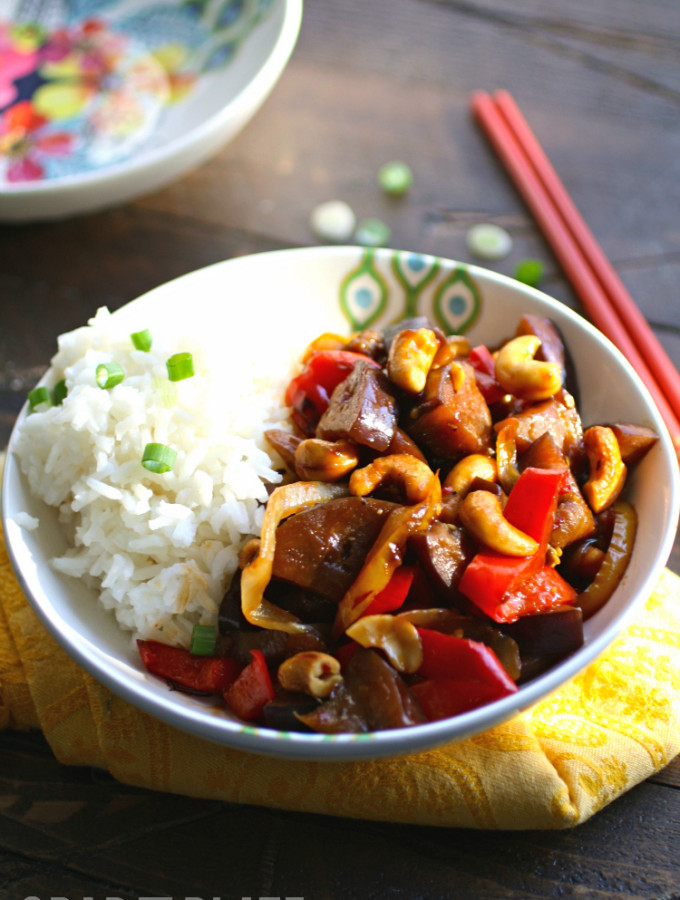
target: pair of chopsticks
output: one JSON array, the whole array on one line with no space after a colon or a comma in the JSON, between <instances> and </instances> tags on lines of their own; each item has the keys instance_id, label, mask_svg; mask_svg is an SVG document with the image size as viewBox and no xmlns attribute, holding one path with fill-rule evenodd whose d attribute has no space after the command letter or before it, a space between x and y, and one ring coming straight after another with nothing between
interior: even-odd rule
<instances>
[{"instance_id":1,"label":"pair of chopsticks","mask_svg":"<svg viewBox=\"0 0 680 900\"><path fill-rule=\"evenodd\" d=\"M647 387L672 437L676 450L680 451L680 375L620 279L571 199L512 96L506 91L500 90L492 94L477 92L471 96L471 107L474 115L533 215L593 324L621 350Z\"/></svg>"}]
</instances>

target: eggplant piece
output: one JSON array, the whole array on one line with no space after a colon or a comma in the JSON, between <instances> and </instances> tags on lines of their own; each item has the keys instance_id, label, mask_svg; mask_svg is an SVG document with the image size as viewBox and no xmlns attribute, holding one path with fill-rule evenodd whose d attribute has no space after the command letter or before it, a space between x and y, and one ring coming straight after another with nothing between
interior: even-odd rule
<instances>
[{"instance_id":1,"label":"eggplant piece","mask_svg":"<svg viewBox=\"0 0 680 900\"><path fill-rule=\"evenodd\" d=\"M343 681L330 698L310 714L301 716L300 720L317 732L336 733L351 731L366 732L412 726L426 721L424 714L413 694L396 670L376 651L362 648L355 653L349 662Z\"/></svg>"},{"instance_id":2,"label":"eggplant piece","mask_svg":"<svg viewBox=\"0 0 680 900\"><path fill-rule=\"evenodd\" d=\"M424 462L427 461L425 456L417 445L407 433L402 429L398 427L395 432L394 436L387 450L387 455L408 453Z\"/></svg>"},{"instance_id":3,"label":"eggplant piece","mask_svg":"<svg viewBox=\"0 0 680 900\"><path fill-rule=\"evenodd\" d=\"M295 451L302 441L301 438L288 431L281 429L270 429L264 432L265 437L269 443L279 455L287 467L291 472L295 472Z\"/></svg>"},{"instance_id":4,"label":"eggplant piece","mask_svg":"<svg viewBox=\"0 0 680 900\"><path fill-rule=\"evenodd\" d=\"M325 642L317 635L310 633L290 633L259 628L253 631L236 632L226 639L229 643L225 650L225 655L233 657L243 664L248 664L251 660L251 650L261 650L269 667L277 666L286 659L300 652L313 651L325 652L327 648Z\"/></svg>"},{"instance_id":5,"label":"eggplant piece","mask_svg":"<svg viewBox=\"0 0 680 900\"><path fill-rule=\"evenodd\" d=\"M384 337L382 333L371 330L365 330L353 336L343 347L343 350L362 354L374 360L382 365L387 360L387 352Z\"/></svg>"},{"instance_id":6,"label":"eggplant piece","mask_svg":"<svg viewBox=\"0 0 680 900\"><path fill-rule=\"evenodd\" d=\"M580 417L572 396L563 390L550 399L530 404L512 416L518 423L515 439L517 451L520 456L528 450L532 443L546 433L550 434L557 447L565 455L571 469L577 473L583 468L586 458L583 441L583 429ZM494 429L498 432L509 423L508 418L494 424Z\"/></svg>"},{"instance_id":7,"label":"eggplant piece","mask_svg":"<svg viewBox=\"0 0 680 900\"><path fill-rule=\"evenodd\" d=\"M454 492L450 494L444 491L442 497L442 509L439 517L439 521L446 524L457 525L459 521L460 508L462 504L463 497L459 494Z\"/></svg>"},{"instance_id":8,"label":"eggplant piece","mask_svg":"<svg viewBox=\"0 0 680 900\"><path fill-rule=\"evenodd\" d=\"M251 625L243 615L241 601L241 571L239 568L232 578L230 585L221 602L218 614L218 630L221 635L228 635L235 632L255 630L257 626Z\"/></svg>"},{"instance_id":9,"label":"eggplant piece","mask_svg":"<svg viewBox=\"0 0 680 900\"><path fill-rule=\"evenodd\" d=\"M408 429L409 434L417 444L438 459L449 460L473 453L484 453L490 448L492 441L492 420L489 408L478 386L472 367L464 362L457 362L430 371L423 394L422 403L414 410L415 420ZM452 364L457 367L455 380L452 374ZM462 371L462 379L457 378Z\"/></svg>"},{"instance_id":10,"label":"eggplant piece","mask_svg":"<svg viewBox=\"0 0 680 900\"><path fill-rule=\"evenodd\" d=\"M351 372L333 391L328 406L317 425L316 436L322 439L333 441L347 439L381 452L388 448L396 433L398 412L396 400L391 393L388 380L372 361L359 360Z\"/></svg>"},{"instance_id":11,"label":"eggplant piece","mask_svg":"<svg viewBox=\"0 0 680 900\"><path fill-rule=\"evenodd\" d=\"M393 503L369 498L341 497L303 511L283 521L277 530L272 576L299 586L337 604L355 580L390 511L395 507Z\"/></svg>"},{"instance_id":12,"label":"eggplant piece","mask_svg":"<svg viewBox=\"0 0 680 900\"><path fill-rule=\"evenodd\" d=\"M263 711L263 720L266 727L284 731L299 731L310 732L312 729L302 723L298 716L312 713L318 707L319 703L316 699L305 694L288 692L278 689L274 699L265 705Z\"/></svg>"},{"instance_id":13,"label":"eggplant piece","mask_svg":"<svg viewBox=\"0 0 680 900\"><path fill-rule=\"evenodd\" d=\"M376 650L362 649L355 653L348 665L344 683L354 698L366 721L370 731L411 726L427 721L416 699L397 671Z\"/></svg>"},{"instance_id":14,"label":"eggplant piece","mask_svg":"<svg viewBox=\"0 0 680 900\"><path fill-rule=\"evenodd\" d=\"M275 579L272 579L267 587L265 593L266 599L278 607L290 612L303 622L313 624L323 623L332 624L337 611L337 604L315 592L302 588L297 585Z\"/></svg>"},{"instance_id":15,"label":"eggplant piece","mask_svg":"<svg viewBox=\"0 0 680 900\"><path fill-rule=\"evenodd\" d=\"M583 619L581 609L565 605L540 614L523 616L514 622L502 626L503 632L513 638L519 647L522 657L562 656L575 651L583 645Z\"/></svg>"},{"instance_id":16,"label":"eggplant piece","mask_svg":"<svg viewBox=\"0 0 680 900\"><path fill-rule=\"evenodd\" d=\"M658 440L658 435L651 429L644 426L629 424L614 424L610 426L617 439L623 462L629 467L640 461Z\"/></svg>"},{"instance_id":17,"label":"eggplant piece","mask_svg":"<svg viewBox=\"0 0 680 900\"><path fill-rule=\"evenodd\" d=\"M413 536L409 545L414 549L425 572L438 591L450 602L458 596L457 587L464 571L474 554L474 549L466 533L462 528L438 521L433 523L426 533Z\"/></svg>"},{"instance_id":18,"label":"eggplant piece","mask_svg":"<svg viewBox=\"0 0 680 900\"><path fill-rule=\"evenodd\" d=\"M354 698L348 690L343 682L334 692L331 698L318 705L316 709L308 713L297 715L298 721L314 732L327 734L350 733L364 733L370 730L366 721Z\"/></svg>"},{"instance_id":19,"label":"eggplant piece","mask_svg":"<svg viewBox=\"0 0 680 900\"><path fill-rule=\"evenodd\" d=\"M563 555L560 564L560 570L567 581L579 591L584 589L593 581L603 562L606 548L602 546L601 536L596 535L569 546Z\"/></svg>"}]
</instances>

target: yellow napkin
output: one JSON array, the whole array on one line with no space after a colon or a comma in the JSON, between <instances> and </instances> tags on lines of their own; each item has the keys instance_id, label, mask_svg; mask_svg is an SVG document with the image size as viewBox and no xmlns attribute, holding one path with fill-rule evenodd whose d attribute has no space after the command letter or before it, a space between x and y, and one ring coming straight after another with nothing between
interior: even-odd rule
<instances>
[{"instance_id":1,"label":"yellow napkin","mask_svg":"<svg viewBox=\"0 0 680 900\"><path fill-rule=\"evenodd\" d=\"M15 579L0 534L0 728L41 728L61 763L102 767L123 783L190 796L342 816L418 824L495 829L560 829L582 822L631 787L662 768L680 749L680 580L668 570L636 622L587 670L534 708L503 725L460 743L406 757L369 762L335 763L280 761L217 746L180 732L125 703L84 672L51 639L27 603Z\"/></svg>"}]
</instances>

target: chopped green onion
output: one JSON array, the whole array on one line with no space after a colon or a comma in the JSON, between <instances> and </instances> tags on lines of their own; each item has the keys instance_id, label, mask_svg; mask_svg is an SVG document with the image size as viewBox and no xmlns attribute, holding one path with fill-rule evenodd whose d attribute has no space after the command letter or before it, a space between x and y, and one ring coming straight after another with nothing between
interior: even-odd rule
<instances>
[{"instance_id":1,"label":"chopped green onion","mask_svg":"<svg viewBox=\"0 0 680 900\"><path fill-rule=\"evenodd\" d=\"M171 470L174 464L177 454L177 452L172 448L160 443L148 443L144 449L142 459L142 465L149 471L158 474L162 474Z\"/></svg>"},{"instance_id":2,"label":"chopped green onion","mask_svg":"<svg viewBox=\"0 0 680 900\"><path fill-rule=\"evenodd\" d=\"M378 175L378 180L381 187L387 194L394 196L400 196L406 193L412 185L413 179L413 175L409 166L405 163L398 161L394 161L385 164L380 169Z\"/></svg>"},{"instance_id":3,"label":"chopped green onion","mask_svg":"<svg viewBox=\"0 0 680 900\"><path fill-rule=\"evenodd\" d=\"M114 362L104 363L97 366L96 373L96 381L98 386L103 389L111 389L122 381L125 375L124 371L118 363Z\"/></svg>"},{"instance_id":4,"label":"chopped green onion","mask_svg":"<svg viewBox=\"0 0 680 900\"><path fill-rule=\"evenodd\" d=\"M150 332L147 328L143 330L131 334L130 337L133 344L136 349L141 351L148 352L150 351L152 344L152 337Z\"/></svg>"},{"instance_id":5,"label":"chopped green onion","mask_svg":"<svg viewBox=\"0 0 680 900\"><path fill-rule=\"evenodd\" d=\"M355 239L358 244L362 246L373 247L383 247L387 245L391 237L391 230L388 225L376 218L368 218L359 225L355 233Z\"/></svg>"},{"instance_id":6,"label":"chopped green onion","mask_svg":"<svg viewBox=\"0 0 680 900\"><path fill-rule=\"evenodd\" d=\"M508 232L499 226L491 223L480 223L470 228L467 233L466 240L468 250L472 255L485 260L501 260L509 254L512 248L512 239Z\"/></svg>"},{"instance_id":7,"label":"chopped green onion","mask_svg":"<svg viewBox=\"0 0 680 900\"><path fill-rule=\"evenodd\" d=\"M211 625L204 625L194 624L192 634L190 648L191 655L210 656L214 655L217 641L217 632L215 626Z\"/></svg>"},{"instance_id":8,"label":"chopped green onion","mask_svg":"<svg viewBox=\"0 0 680 900\"><path fill-rule=\"evenodd\" d=\"M535 287L539 284L544 272L544 265L540 260L532 259L526 259L517 263L514 274L515 279L530 286Z\"/></svg>"},{"instance_id":9,"label":"chopped green onion","mask_svg":"<svg viewBox=\"0 0 680 900\"><path fill-rule=\"evenodd\" d=\"M64 379L61 379L55 386L53 393L53 402L55 406L61 405L66 397L68 393L66 383Z\"/></svg>"},{"instance_id":10,"label":"chopped green onion","mask_svg":"<svg viewBox=\"0 0 680 900\"><path fill-rule=\"evenodd\" d=\"M168 377L170 381L180 381L194 376L194 367L192 354L187 352L175 354L167 360L167 364Z\"/></svg>"},{"instance_id":11,"label":"chopped green onion","mask_svg":"<svg viewBox=\"0 0 680 900\"><path fill-rule=\"evenodd\" d=\"M28 396L29 407L32 412L39 405L44 404L51 406L52 402L49 390L46 386L41 386L29 391Z\"/></svg>"}]
</instances>

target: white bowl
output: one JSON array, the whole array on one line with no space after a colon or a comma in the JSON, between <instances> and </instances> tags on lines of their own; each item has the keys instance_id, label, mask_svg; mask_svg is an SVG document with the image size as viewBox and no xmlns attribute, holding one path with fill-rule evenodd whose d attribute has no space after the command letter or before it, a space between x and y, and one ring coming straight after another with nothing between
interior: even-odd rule
<instances>
[{"instance_id":1,"label":"white bowl","mask_svg":"<svg viewBox=\"0 0 680 900\"><path fill-rule=\"evenodd\" d=\"M245 725L191 697L168 690L163 682L146 674L126 635L82 583L54 572L48 560L65 549L55 512L32 497L12 452L12 437L5 467L2 495L2 514L10 556L26 595L53 636L79 663L113 691L149 713L177 727L224 745L284 757L329 760L366 758L405 753L470 736L514 716L569 679L601 653L651 594L670 553L677 525L680 496L677 461L670 438L645 388L621 354L585 320L558 302L511 279L471 265L393 250L368 251L352 247L325 247L273 252L233 259L187 275L155 289L114 313L130 330L181 321L183 332L201 337L229 327L251 337L243 342L245 355L253 352L259 328L273 329L301 351L309 340L324 331L348 331L364 325L382 325L417 311L430 316L448 330L463 329L474 342L497 343L511 336L523 312L549 316L560 328L574 359L580 385L580 408L585 425L621 420L653 427L662 437L633 473L627 491L638 512L639 526L633 556L623 581L605 607L585 623L585 645L566 660L504 699L451 719L414 727L359 736L286 733ZM30 533L17 524L16 515L25 511L40 518L40 527Z\"/></svg>"},{"instance_id":2,"label":"white bowl","mask_svg":"<svg viewBox=\"0 0 680 900\"><path fill-rule=\"evenodd\" d=\"M211 157L239 132L261 106L282 73L297 40L302 14L302 0L227 0L202 6L171 0L108 0L95 4L80 4L77 17L65 2L34 5L31 22L22 21L22 3L0 0L0 111L0 169L0 221L30 221L59 218L116 205L159 188Z\"/></svg>"}]
</instances>

